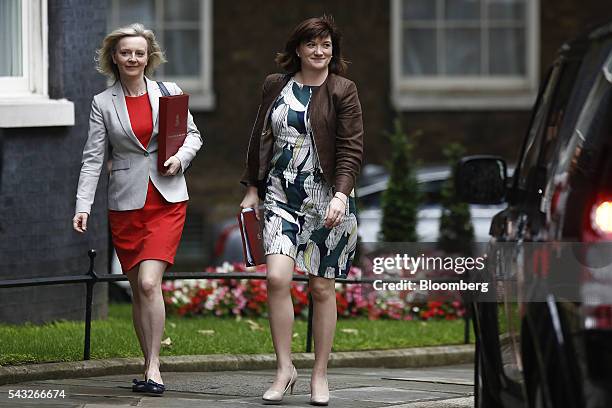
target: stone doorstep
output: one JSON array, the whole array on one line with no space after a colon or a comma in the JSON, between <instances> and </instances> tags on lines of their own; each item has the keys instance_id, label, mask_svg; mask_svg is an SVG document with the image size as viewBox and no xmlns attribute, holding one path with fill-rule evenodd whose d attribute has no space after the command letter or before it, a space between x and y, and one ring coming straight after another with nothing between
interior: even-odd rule
<instances>
[{"instance_id":1,"label":"stone doorstep","mask_svg":"<svg viewBox=\"0 0 612 408\"><path fill-rule=\"evenodd\" d=\"M474 345L456 345L401 349L346 352L335 352L330 355L329 367L366 367L409 368L469 363L474 361ZM143 366L143 358L116 358L73 362L47 363L0 367L0 385L29 381L87 377L122 374L140 374ZM223 371L272 369L276 366L274 354L215 355L169 356L160 358L162 371L173 372ZM312 368L314 361L314 353L292 353L293 361L297 368Z\"/></svg>"}]
</instances>

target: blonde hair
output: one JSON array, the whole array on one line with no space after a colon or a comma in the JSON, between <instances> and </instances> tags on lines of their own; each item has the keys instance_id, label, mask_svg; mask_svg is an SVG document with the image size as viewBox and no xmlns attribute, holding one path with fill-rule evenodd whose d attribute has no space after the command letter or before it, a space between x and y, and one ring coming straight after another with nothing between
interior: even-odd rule
<instances>
[{"instance_id":1,"label":"blonde hair","mask_svg":"<svg viewBox=\"0 0 612 408\"><path fill-rule=\"evenodd\" d=\"M143 24L138 23L134 23L127 26L116 29L107 35L102 42L101 48L96 51L96 67L97 71L112 79L119 80L119 72L117 67L112 58L112 54L115 52L117 44L122 38L129 37L143 37L147 42L148 61L145 70L145 75L150 76L160 64L167 62L163 52L155 38L153 31L145 28Z\"/></svg>"}]
</instances>

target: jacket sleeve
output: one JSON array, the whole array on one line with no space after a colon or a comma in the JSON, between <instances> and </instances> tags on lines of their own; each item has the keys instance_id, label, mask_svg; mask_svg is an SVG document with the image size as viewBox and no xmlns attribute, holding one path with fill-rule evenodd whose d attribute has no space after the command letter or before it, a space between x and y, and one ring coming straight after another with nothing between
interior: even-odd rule
<instances>
[{"instance_id":1,"label":"jacket sleeve","mask_svg":"<svg viewBox=\"0 0 612 408\"><path fill-rule=\"evenodd\" d=\"M203 144L203 139L193 120L193 116L188 109L187 128L187 135L183 144L175 155L181 161L181 172L184 172L190 164ZM183 93L179 86L173 83L174 91L173 95L179 95Z\"/></svg>"},{"instance_id":2,"label":"jacket sleeve","mask_svg":"<svg viewBox=\"0 0 612 408\"><path fill-rule=\"evenodd\" d=\"M348 196L353 189L361 167L363 148L363 133L362 111L356 87L353 82L350 82L338 103L337 110L336 161L336 166L335 179L334 183L336 191L340 191Z\"/></svg>"},{"instance_id":3,"label":"jacket sleeve","mask_svg":"<svg viewBox=\"0 0 612 408\"><path fill-rule=\"evenodd\" d=\"M259 160L259 144L261 133L261 123L263 119L260 115L265 115L265 112L262 112L263 101L266 94L268 81L270 77L267 77L262 86L261 99L252 129L247 150L247 156L242 176L240 182L245 186L257 186L258 182L257 178L258 174Z\"/></svg>"},{"instance_id":4,"label":"jacket sleeve","mask_svg":"<svg viewBox=\"0 0 612 408\"><path fill-rule=\"evenodd\" d=\"M104 159L107 133L102 114L95 97L92 102L89 123L88 137L84 147L82 159L82 164L77 188L75 213L84 212L89 214L93 203L100 174Z\"/></svg>"}]
</instances>

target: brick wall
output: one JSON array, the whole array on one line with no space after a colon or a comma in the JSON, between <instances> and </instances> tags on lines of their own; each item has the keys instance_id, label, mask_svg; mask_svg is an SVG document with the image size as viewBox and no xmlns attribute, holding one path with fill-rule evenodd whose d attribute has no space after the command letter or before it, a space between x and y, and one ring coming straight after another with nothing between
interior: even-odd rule
<instances>
[{"instance_id":1,"label":"brick wall","mask_svg":"<svg viewBox=\"0 0 612 408\"><path fill-rule=\"evenodd\" d=\"M215 2L213 23L214 47L214 89L217 95L217 106L214 112L195 114L196 121L207 137L207 143L191 171L189 182L192 199L191 210L205 215L208 220L215 219L215 208L235 209L244 191L237 182L242 169L249 135L259 100L261 83L266 74L278 71L273 61L276 52L281 50L290 31L298 22L308 17L331 13L344 33L344 50L347 58L352 61L347 76L357 83L364 114L365 134L365 162L382 163L387 159L389 146L383 131L391 130L393 119L396 115L390 103L390 12L389 1L356 0L352 1L337 0L327 1L320 0L292 2L235 0L230 2ZM441 150L450 140L463 142L470 154L485 153L499 154L511 161L516 159L529 119L529 110L522 111L406 112L400 114L407 131L421 129L425 133L416 153L425 164L443 161ZM599 21L612 18L612 10L607 3L597 0L541 0L541 71L545 70L552 61L560 44L586 27Z\"/></svg>"},{"instance_id":2,"label":"brick wall","mask_svg":"<svg viewBox=\"0 0 612 408\"><path fill-rule=\"evenodd\" d=\"M267 74L279 71L274 62L275 54L282 50L293 27L305 18L319 16L325 13L332 14L344 35L344 54L351 62L346 76L356 82L363 108L366 139L366 160L376 162L384 160L386 145L382 142L382 131L388 127L392 119L388 94L389 82L389 2L383 1L357 0L349 2L342 0L293 1L289 2L236 0L229 2L214 2L213 33L214 50L213 83L217 98L217 106L213 112L195 114L195 120L206 136L206 143L188 177L192 210L204 214L207 222L217 218L215 212L220 206L230 212L238 206L243 190L238 181L243 168L248 140L261 95L261 84Z\"/></svg>"},{"instance_id":3,"label":"brick wall","mask_svg":"<svg viewBox=\"0 0 612 408\"><path fill-rule=\"evenodd\" d=\"M489 153L499 155L514 163L517 160L521 144L529 123L530 111L489 112L469 111L465 112L403 113L402 118L409 130L422 129L427 143L422 143L418 148L419 156L428 161L436 161L441 159L440 151L448 141L460 141L465 145L469 154ZM608 20L612 19L612 8L609 3L596 0L540 0L540 79L544 77L546 71L553 61L560 46L566 41L593 26Z\"/></svg>"}]
</instances>

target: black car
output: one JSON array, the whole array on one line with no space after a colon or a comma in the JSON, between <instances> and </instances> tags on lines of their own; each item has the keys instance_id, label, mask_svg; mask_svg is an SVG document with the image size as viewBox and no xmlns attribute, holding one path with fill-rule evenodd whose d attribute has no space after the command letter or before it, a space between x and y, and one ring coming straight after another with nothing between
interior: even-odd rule
<instances>
[{"instance_id":1,"label":"black car","mask_svg":"<svg viewBox=\"0 0 612 408\"><path fill-rule=\"evenodd\" d=\"M459 164L457 186L466 201L481 204L507 203L507 207L493 218L490 231L492 237L487 250L487 268L469 277L474 281L489 281L492 289L487 298L474 298L472 304L476 338L475 383L476 407L554 407L571 408L612 407L612 244L612 82L612 22L562 46L542 85L512 178L507 178L505 161L491 156L464 157Z\"/></svg>"}]
</instances>

